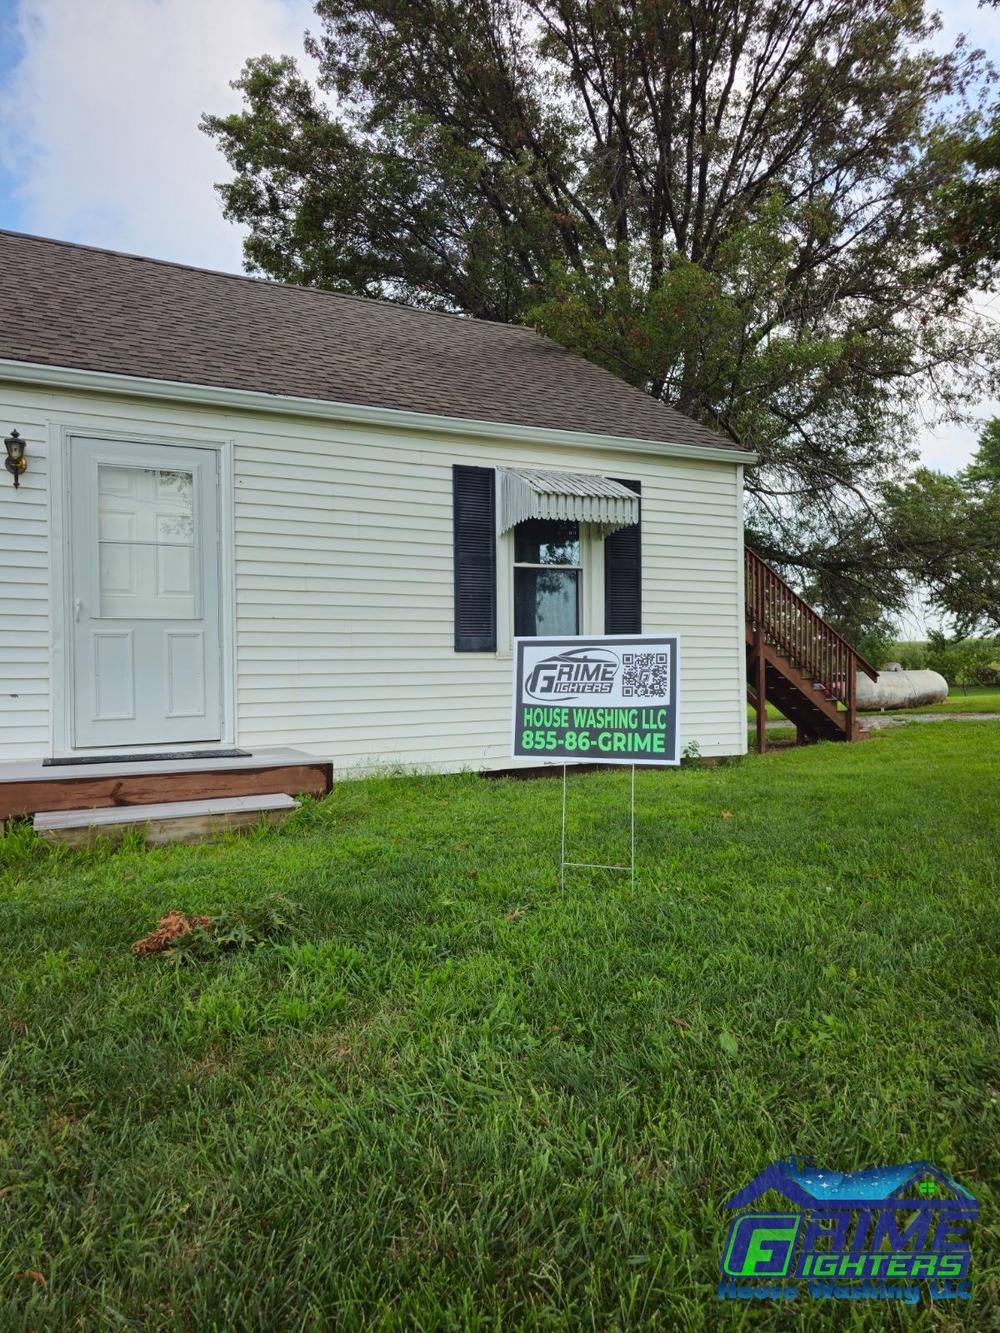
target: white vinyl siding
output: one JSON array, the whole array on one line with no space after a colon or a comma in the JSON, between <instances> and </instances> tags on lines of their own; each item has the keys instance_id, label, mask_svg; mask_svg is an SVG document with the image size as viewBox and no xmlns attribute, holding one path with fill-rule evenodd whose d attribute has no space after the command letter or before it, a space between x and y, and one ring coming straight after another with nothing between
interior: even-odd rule
<instances>
[{"instance_id":1,"label":"white vinyl siding","mask_svg":"<svg viewBox=\"0 0 1000 1333\"><path fill-rule=\"evenodd\" d=\"M15 491L12 474L0 466L0 725L0 761L48 755L50 728L50 609L48 479L45 420L35 393L25 395L31 402L15 399L0 386L0 438L16 428L28 442L26 452L27 470L19 476L20 486Z\"/></svg>"},{"instance_id":2,"label":"white vinyl siding","mask_svg":"<svg viewBox=\"0 0 1000 1333\"><path fill-rule=\"evenodd\" d=\"M733 464L509 441L451 436L202 407L0 385L6 429L16 425L30 442L21 492L0 488L6 568L16 567L23 540L31 539L29 580L19 596L14 637L4 634L3 649L18 654L24 698L2 700L2 757L39 757L60 746L49 725L49 597L45 564L48 539L44 459L45 422L70 429L111 431L186 443L229 437L235 441L235 742L241 746L290 745L330 758L339 772L374 766L469 768L508 766L512 662L501 640L499 653L454 653L453 636L452 465L539 467L639 480L642 484L643 631L680 633L682 654L682 745L695 740L705 756L742 752L746 746L743 656L740 469Z\"/></svg>"}]
</instances>

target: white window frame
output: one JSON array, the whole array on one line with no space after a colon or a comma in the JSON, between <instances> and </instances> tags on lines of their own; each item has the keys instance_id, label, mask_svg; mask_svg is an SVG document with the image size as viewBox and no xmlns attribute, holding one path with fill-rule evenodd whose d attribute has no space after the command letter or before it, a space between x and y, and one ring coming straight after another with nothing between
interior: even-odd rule
<instances>
[{"instance_id":1,"label":"white window frame","mask_svg":"<svg viewBox=\"0 0 1000 1333\"><path fill-rule=\"evenodd\" d=\"M592 637L604 634L604 539L599 527L593 524L580 523L580 588L579 592L580 634ZM513 654L514 598L514 528L497 537L497 657L507 658Z\"/></svg>"}]
</instances>

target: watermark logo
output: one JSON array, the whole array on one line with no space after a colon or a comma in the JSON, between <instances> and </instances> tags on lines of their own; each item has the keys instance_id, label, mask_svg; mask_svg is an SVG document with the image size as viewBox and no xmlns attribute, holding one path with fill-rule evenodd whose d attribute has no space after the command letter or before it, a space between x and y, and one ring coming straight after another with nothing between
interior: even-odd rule
<instances>
[{"instance_id":1,"label":"watermark logo","mask_svg":"<svg viewBox=\"0 0 1000 1333\"><path fill-rule=\"evenodd\" d=\"M978 1215L979 1203L963 1186L929 1160L848 1173L818 1168L808 1158L794 1157L773 1162L730 1201L726 1208L741 1211L731 1224L723 1249L718 1295L721 1300L773 1300L814 1299L899 1301L911 1305L919 1302L923 1290L934 1300L971 1299L969 1227ZM797 1212L753 1211L771 1190L781 1195Z\"/></svg>"},{"instance_id":2,"label":"watermark logo","mask_svg":"<svg viewBox=\"0 0 1000 1333\"><path fill-rule=\"evenodd\" d=\"M736 1219L731 1226L722 1266L723 1273L732 1277L764 1277L785 1278L791 1270L795 1246L803 1219L801 1214L744 1214Z\"/></svg>"}]
</instances>

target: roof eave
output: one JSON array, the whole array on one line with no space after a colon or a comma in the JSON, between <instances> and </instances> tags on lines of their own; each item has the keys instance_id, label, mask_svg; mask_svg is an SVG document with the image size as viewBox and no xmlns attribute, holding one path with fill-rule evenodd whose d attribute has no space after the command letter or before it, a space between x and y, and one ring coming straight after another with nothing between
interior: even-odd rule
<instances>
[{"instance_id":1,"label":"roof eave","mask_svg":"<svg viewBox=\"0 0 1000 1333\"><path fill-rule=\"evenodd\" d=\"M599 434L353 404L320 399L295 397L227 387L148 378L0 358L0 381L76 391L122 395L228 409L236 409L425 432L570 447L584 447L689 460L747 466L757 463L758 455L748 451Z\"/></svg>"}]
</instances>

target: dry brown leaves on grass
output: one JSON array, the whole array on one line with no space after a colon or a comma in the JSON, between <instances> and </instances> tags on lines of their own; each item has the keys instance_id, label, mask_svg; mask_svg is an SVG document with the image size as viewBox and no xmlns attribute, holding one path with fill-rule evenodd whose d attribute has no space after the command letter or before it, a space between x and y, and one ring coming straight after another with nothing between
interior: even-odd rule
<instances>
[{"instance_id":1,"label":"dry brown leaves on grass","mask_svg":"<svg viewBox=\"0 0 1000 1333\"><path fill-rule=\"evenodd\" d=\"M44 1290L48 1289L48 1281L44 1275L36 1270L25 1270L15 1274L15 1280L29 1279L42 1286Z\"/></svg>"},{"instance_id":2,"label":"dry brown leaves on grass","mask_svg":"<svg viewBox=\"0 0 1000 1333\"><path fill-rule=\"evenodd\" d=\"M173 962L187 964L215 957L222 952L235 949L250 949L288 934L299 911L297 904L281 894L273 894L263 899L237 908L221 910L214 915L189 915L180 911L172 911L160 919L155 929L132 945L132 953L137 956L161 955Z\"/></svg>"},{"instance_id":3,"label":"dry brown leaves on grass","mask_svg":"<svg viewBox=\"0 0 1000 1333\"><path fill-rule=\"evenodd\" d=\"M168 949L180 939L191 934L199 927L206 928L211 925L211 918L204 916L196 916L190 917L179 911L171 911L159 920L157 928L132 944L132 953L137 956L162 952Z\"/></svg>"}]
</instances>

